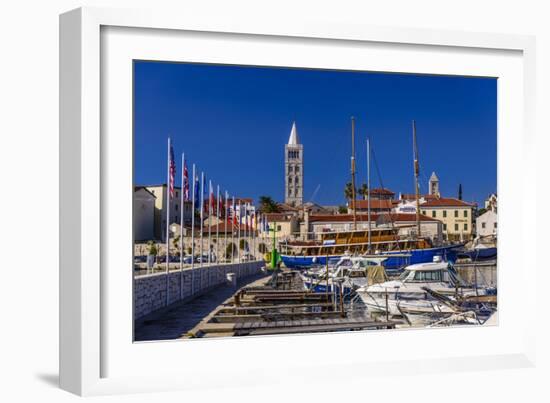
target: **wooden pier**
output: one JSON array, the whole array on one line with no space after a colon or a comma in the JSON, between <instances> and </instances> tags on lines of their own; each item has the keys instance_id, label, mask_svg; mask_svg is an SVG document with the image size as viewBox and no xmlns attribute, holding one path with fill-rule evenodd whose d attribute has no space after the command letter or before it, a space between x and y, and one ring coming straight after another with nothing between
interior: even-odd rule
<instances>
[{"instance_id":1,"label":"wooden pier","mask_svg":"<svg viewBox=\"0 0 550 403\"><path fill-rule=\"evenodd\" d=\"M350 312L344 308L343 304L338 304L331 293L315 293L304 289L299 274L293 271L283 271L275 275L257 281L239 290L213 311L188 333L186 337L199 338L204 337L272 335L284 334L347 331L377 329L394 329L397 323L393 321L374 320L363 312Z\"/></svg>"}]
</instances>

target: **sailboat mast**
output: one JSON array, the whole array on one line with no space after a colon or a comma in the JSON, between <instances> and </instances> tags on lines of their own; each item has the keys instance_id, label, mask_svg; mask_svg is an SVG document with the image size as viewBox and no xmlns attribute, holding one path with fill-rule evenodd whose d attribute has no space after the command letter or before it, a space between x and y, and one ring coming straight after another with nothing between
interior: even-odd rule
<instances>
[{"instance_id":1,"label":"sailboat mast","mask_svg":"<svg viewBox=\"0 0 550 403\"><path fill-rule=\"evenodd\" d=\"M413 137L414 159L414 165L415 187L416 211L417 238L421 237L420 215L419 194L419 166L418 153L416 133L416 127L415 120L412 121Z\"/></svg>"},{"instance_id":2,"label":"sailboat mast","mask_svg":"<svg viewBox=\"0 0 550 403\"><path fill-rule=\"evenodd\" d=\"M355 121L354 117L351 117L351 140L352 144L351 163L351 170L352 192L352 201L351 206L353 211L354 229L355 231L357 228L356 208L356 204L355 200L356 198L355 191L355 140L354 142L355 134Z\"/></svg>"},{"instance_id":3,"label":"sailboat mast","mask_svg":"<svg viewBox=\"0 0 550 403\"><path fill-rule=\"evenodd\" d=\"M371 226L370 191L370 140L367 136L367 204L368 226L368 252L371 253Z\"/></svg>"}]
</instances>

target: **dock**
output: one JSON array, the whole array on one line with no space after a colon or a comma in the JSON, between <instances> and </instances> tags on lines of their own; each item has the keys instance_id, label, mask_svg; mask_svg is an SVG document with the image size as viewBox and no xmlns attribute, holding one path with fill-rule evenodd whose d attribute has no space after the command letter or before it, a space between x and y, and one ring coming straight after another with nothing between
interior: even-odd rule
<instances>
[{"instance_id":1,"label":"dock","mask_svg":"<svg viewBox=\"0 0 550 403\"><path fill-rule=\"evenodd\" d=\"M345 308L343 304L339 304L331 293L315 293L304 289L298 272L286 270L255 282L238 290L234 294L215 309L184 336L191 338L272 335L325 332L354 331L359 330L394 329L398 322L373 319L364 312L352 312Z\"/></svg>"}]
</instances>

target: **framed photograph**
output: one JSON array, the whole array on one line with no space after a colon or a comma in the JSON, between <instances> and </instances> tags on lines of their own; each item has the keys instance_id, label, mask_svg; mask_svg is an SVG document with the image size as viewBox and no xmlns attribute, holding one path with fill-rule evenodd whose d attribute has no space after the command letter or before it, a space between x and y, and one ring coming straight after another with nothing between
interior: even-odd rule
<instances>
[{"instance_id":1,"label":"framed photograph","mask_svg":"<svg viewBox=\"0 0 550 403\"><path fill-rule=\"evenodd\" d=\"M534 89L534 39L526 36L381 28L309 22L297 26L271 21L216 21L148 12L85 8L60 16L60 204L60 381L62 388L83 395L254 385L273 382L268 372L277 371L278 382L300 378L342 380L350 371L357 376L404 374L419 366L430 372L529 367L534 361L534 328L527 326L536 312L522 312L522 305L537 298L533 291L516 285L536 275L536 258L529 250L527 234L536 232L534 220L527 220L529 192L534 191L532 148L532 108Z\"/></svg>"}]
</instances>

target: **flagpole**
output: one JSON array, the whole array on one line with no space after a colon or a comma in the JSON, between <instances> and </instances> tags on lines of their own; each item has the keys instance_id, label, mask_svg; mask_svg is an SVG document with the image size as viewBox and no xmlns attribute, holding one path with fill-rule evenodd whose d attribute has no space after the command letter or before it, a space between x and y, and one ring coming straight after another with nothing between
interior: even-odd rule
<instances>
[{"instance_id":1,"label":"flagpole","mask_svg":"<svg viewBox=\"0 0 550 403\"><path fill-rule=\"evenodd\" d=\"M203 229L204 215L203 217L204 211L204 172L201 172L201 178L200 199L200 221L201 219L200 226L200 267L204 266L203 265Z\"/></svg>"},{"instance_id":2,"label":"flagpole","mask_svg":"<svg viewBox=\"0 0 550 403\"><path fill-rule=\"evenodd\" d=\"M216 209L217 213L216 214L217 222L218 220L216 231L216 262L218 262L219 250L219 236L220 216L220 198L219 185L217 185Z\"/></svg>"},{"instance_id":3,"label":"flagpole","mask_svg":"<svg viewBox=\"0 0 550 403\"><path fill-rule=\"evenodd\" d=\"M247 259L249 258L250 252L250 213L249 209L250 205L249 203L246 203L245 208L245 218L246 222L245 231L246 243L247 255Z\"/></svg>"},{"instance_id":4,"label":"flagpole","mask_svg":"<svg viewBox=\"0 0 550 403\"><path fill-rule=\"evenodd\" d=\"M254 208L253 225L253 240L254 260L256 260L256 254L257 250L256 246L257 241L256 237L257 233L257 217L255 209Z\"/></svg>"},{"instance_id":5,"label":"flagpole","mask_svg":"<svg viewBox=\"0 0 550 403\"><path fill-rule=\"evenodd\" d=\"M196 182L195 167L194 163L192 169L193 180L193 184L192 207L191 230L192 237L191 256L192 254L191 261L191 295L195 294L194 293L194 278L195 248L194 238L195 232L195 196L196 192L195 191Z\"/></svg>"},{"instance_id":6,"label":"flagpole","mask_svg":"<svg viewBox=\"0 0 550 403\"><path fill-rule=\"evenodd\" d=\"M238 257L238 263L240 263L241 262L240 247L241 226L241 212L242 214L241 207L241 202L239 199L239 206L238 210L239 214L238 215L238 222L237 220L238 226L238 233L237 250L238 254L237 259Z\"/></svg>"},{"instance_id":7,"label":"flagpole","mask_svg":"<svg viewBox=\"0 0 550 403\"><path fill-rule=\"evenodd\" d=\"M169 136L168 141L168 154L167 175L166 198L167 202L166 227L166 269L165 267L166 275L166 306L168 306L169 298L169 237L170 215L170 200L171 202L170 188L171 178L170 180L171 157L171 152L170 154L171 146L171 140Z\"/></svg>"},{"instance_id":8,"label":"flagpole","mask_svg":"<svg viewBox=\"0 0 550 403\"><path fill-rule=\"evenodd\" d=\"M183 238L184 233L183 229L184 225L184 214L185 210L184 203L185 181L185 155L186 154L182 153L182 179L180 193L181 193L180 210L180 216L181 214L180 221L180 300L183 296L183 264L184 236Z\"/></svg>"},{"instance_id":9,"label":"flagpole","mask_svg":"<svg viewBox=\"0 0 550 403\"><path fill-rule=\"evenodd\" d=\"M208 202L209 206L208 213L208 223L209 227L208 240L208 263L210 266L211 262L211 248L212 244L211 237L211 224L212 222L211 217L213 213L212 203L213 201L213 192L211 180L209 182L209 198Z\"/></svg>"},{"instance_id":10,"label":"flagpole","mask_svg":"<svg viewBox=\"0 0 550 403\"><path fill-rule=\"evenodd\" d=\"M227 240L228 242L227 235L227 231L228 219L227 221L228 215L228 193L226 189L225 194L225 211L224 230L224 260L226 260L227 246Z\"/></svg>"},{"instance_id":11,"label":"flagpole","mask_svg":"<svg viewBox=\"0 0 550 403\"><path fill-rule=\"evenodd\" d=\"M234 256L235 236L235 231L234 224L236 221L236 211L235 198L233 195L232 200L232 215L231 236L231 240L233 247L232 246L231 259L231 263L234 263Z\"/></svg>"}]
</instances>

